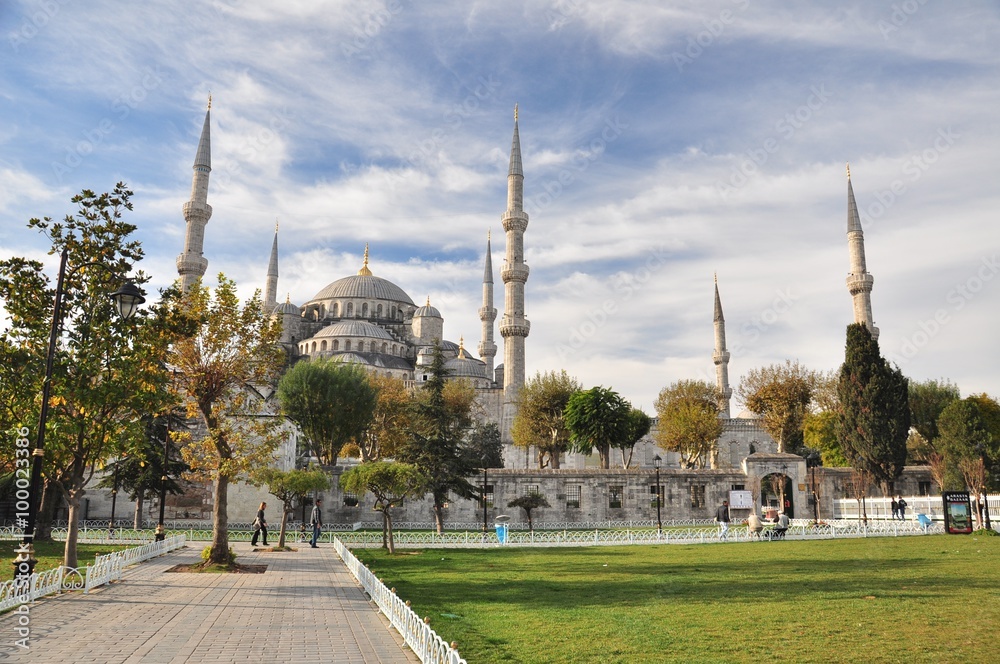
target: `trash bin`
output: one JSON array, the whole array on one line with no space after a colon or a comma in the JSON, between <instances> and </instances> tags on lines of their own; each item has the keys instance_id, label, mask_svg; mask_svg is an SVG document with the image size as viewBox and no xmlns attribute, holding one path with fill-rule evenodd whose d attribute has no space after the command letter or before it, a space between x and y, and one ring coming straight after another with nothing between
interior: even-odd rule
<instances>
[{"instance_id":1,"label":"trash bin","mask_svg":"<svg viewBox=\"0 0 1000 664\"><path fill-rule=\"evenodd\" d=\"M508 529L508 523L511 517L504 515L500 515L495 518L495 527L499 543L503 545L507 543Z\"/></svg>"}]
</instances>

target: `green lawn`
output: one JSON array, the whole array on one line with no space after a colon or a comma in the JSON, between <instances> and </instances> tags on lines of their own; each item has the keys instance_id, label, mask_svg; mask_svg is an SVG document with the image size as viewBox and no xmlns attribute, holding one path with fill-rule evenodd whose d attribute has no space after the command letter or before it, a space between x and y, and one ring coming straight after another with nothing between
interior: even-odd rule
<instances>
[{"instance_id":1,"label":"green lawn","mask_svg":"<svg viewBox=\"0 0 1000 664\"><path fill-rule=\"evenodd\" d=\"M390 558L382 549L353 551L421 615L425 616L445 641L457 641L460 653L470 662L728 662L751 661L828 662L996 662L995 632L1000 622L1000 537L940 536L695 545L467 550L451 549L404 551Z\"/></svg>"},{"instance_id":2,"label":"green lawn","mask_svg":"<svg viewBox=\"0 0 1000 664\"><path fill-rule=\"evenodd\" d=\"M39 560L34 571L41 572L62 565L65 543L59 542L36 542L35 547L35 557ZM126 548L135 544L112 545L100 544L81 544L77 544L78 554L78 559L81 569L87 565L93 563L96 554L105 554ZM0 582L13 579L13 561L20 543L12 541L0 541Z\"/></svg>"}]
</instances>

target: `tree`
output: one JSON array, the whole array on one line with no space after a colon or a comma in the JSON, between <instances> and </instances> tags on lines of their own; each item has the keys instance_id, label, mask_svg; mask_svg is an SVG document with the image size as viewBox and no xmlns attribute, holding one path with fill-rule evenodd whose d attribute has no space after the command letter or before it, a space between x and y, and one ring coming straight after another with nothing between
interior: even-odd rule
<instances>
[{"instance_id":1,"label":"tree","mask_svg":"<svg viewBox=\"0 0 1000 664\"><path fill-rule=\"evenodd\" d=\"M413 410L413 428L399 455L401 461L412 464L427 478L426 489L432 496L436 527L439 534L443 532L443 511L450 491L464 498L471 498L479 492L466 479L479 465L469 465L469 460L462 453L462 440L471 422L468 409L471 405L465 385L461 383L449 388L444 358L439 343L434 349L429 378L415 400Z\"/></svg>"},{"instance_id":2,"label":"tree","mask_svg":"<svg viewBox=\"0 0 1000 664\"><path fill-rule=\"evenodd\" d=\"M341 449L349 442L361 440L371 423L379 393L368 380L368 373L359 365L327 359L319 359L297 363L278 382L278 398L283 413L296 424L309 443L310 449L323 465L335 466Z\"/></svg>"},{"instance_id":3,"label":"tree","mask_svg":"<svg viewBox=\"0 0 1000 664\"><path fill-rule=\"evenodd\" d=\"M959 389L955 384L943 379L918 382L910 382L908 392L908 401L911 413L911 423L923 439L933 448L935 440L938 436L938 419L947 405L961 398Z\"/></svg>"},{"instance_id":4,"label":"tree","mask_svg":"<svg viewBox=\"0 0 1000 664\"><path fill-rule=\"evenodd\" d=\"M910 410L908 400L908 382L898 368L891 367L880 355L878 344L864 324L851 324L847 329L845 361L841 368L838 386L840 408L837 426L838 437L845 456L854 468L867 472L875 482L882 486L884 495L890 494L889 484L900 475L906 460L906 441L910 425Z\"/></svg>"},{"instance_id":5,"label":"tree","mask_svg":"<svg viewBox=\"0 0 1000 664\"><path fill-rule=\"evenodd\" d=\"M771 365L750 371L740 382L737 393L748 409L760 416L762 428L778 443L778 452L797 452L803 443L803 432L805 416L812 399L817 380L817 374L796 362L787 361L783 364Z\"/></svg>"},{"instance_id":6,"label":"tree","mask_svg":"<svg viewBox=\"0 0 1000 664\"><path fill-rule=\"evenodd\" d=\"M993 438L979 398L970 397L949 403L942 412L937 423L939 433L937 449L944 455L947 470L944 477L948 485L941 488L956 489L967 487L977 506L977 515L981 513L980 499L986 492L989 473L988 469L995 464L1000 456L1000 440Z\"/></svg>"},{"instance_id":7,"label":"tree","mask_svg":"<svg viewBox=\"0 0 1000 664\"><path fill-rule=\"evenodd\" d=\"M181 296L175 290L164 301L163 316L181 318L189 334L178 338L171 347L168 362L178 369L175 385L186 402L188 417L199 420L205 436L196 441L187 433L178 436L186 443L181 454L195 472L214 481L213 535L208 564L228 565L230 561L228 541L228 487L230 482L249 476L250 472L270 464L281 440L280 419L266 416L267 404L255 386L273 385L286 359L279 343L280 323L264 313L259 291L241 307L234 282L220 273L214 293L198 282Z\"/></svg>"},{"instance_id":8,"label":"tree","mask_svg":"<svg viewBox=\"0 0 1000 664\"><path fill-rule=\"evenodd\" d=\"M340 479L341 489L361 496L371 491L375 499L375 510L380 511L383 517L383 546L391 554L395 553L392 525L391 508L409 497L417 497L426 493L428 479L415 465L405 463L380 461L363 463L345 472Z\"/></svg>"},{"instance_id":9,"label":"tree","mask_svg":"<svg viewBox=\"0 0 1000 664\"><path fill-rule=\"evenodd\" d=\"M829 467L847 467L851 465L844 455L837 434L836 424L838 416L835 411L824 410L819 412L806 414L803 425L803 439L805 446L820 453L823 465Z\"/></svg>"},{"instance_id":10,"label":"tree","mask_svg":"<svg viewBox=\"0 0 1000 664\"><path fill-rule=\"evenodd\" d=\"M393 457L404 442L411 424L412 398L403 381L397 378L372 374L368 379L377 392L376 402L370 425L363 436L358 441L361 461L370 461Z\"/></svg>"},{"instance_id":11,"label":"tree","mask_svg":"<svg viewBox=\"0 0 1000 664\"><path fill-rule=\"evenodd\" d=\"M504 467L502 452L501 434L498 426L494 421L484 423L476 423L471 430L462 448L462 453L465 458L466 465L472 468L500 468Z\"/></svg>"},{"instance_id":12,"label":"tree","mask_svg":"<svg viewBox=\"0 0 1000 664\"><path fill-rule=\"evenodd\" d=\"M606 469L610 468L610 448L628 436L628 415L631 407L617 392L598 386L585 391L578 391L571 396L564 412L565 421L570 433L570 445L577 451L589 454L596 448L600 456L601 468Z\"/></svg>"},{"instance_id":13,"label":"tree","mask_svg":"<svg viewBox=\"0 0 1000 664\"><path fill-rule=\"evenodd\" d=\"M640 409L630 408L627 415L626 432L625 437L619 440L615 446L621 450L623 468L628 468L630 464L634 450L634 446L645 436L649 433L652 425L652 419ZM626 449L629 455L626 458Z\"/></svg>"},{"instance_id":14,"label":"tree","mask_svg":"<svg viewBox=\"0 0 1000 664\"><path fill-rule=\"evenodd\" d=\"M533 532L532 510L543 507L551 507L547 500L542 494L533 493L517 498L508 502L508 507L516 507L524 510L529 523L529 531Z\"/></svg>"},{"instance_id":15,"label":"tree","mask_svg":"<svg viewBox=\"0 0 1000 664\"><path fill-rule=\"evenodd\" d=\"M288 515L293 511L296 501L300 502L311 493L324 491L329 488L330 478L325 472L317 468L282 471L272 467L266 467L258 472L253 479L258 482L267 486L269 492L280 500L282 504L282 510L278 544L278 548L284 548L285 544Z\"/></svg>"},{"instance_id":16,"label":"tree","mask_svg":"<svg viewBox=\"0 0 1000 664\"><path fill-rule=\"evenodd\" d=\"M692 380L680 380L661 390L655 404L659 424L655 440L662 449L678 453L683 466L689 468L704 467L723 431L723 424L719 417L719 390L706 381Z\"/></svg>"},{"instance_id":17,"label":"tree","mask_svg":"<svg viewBox=\"0 0 1000 664\"><path fill-rule=\"evenodd\" d=\"M120 182L110 193L97 194L87 189L72 199L78 210L57 223L51 218L29 220L28 227L42 233L51 243L50 254L62 253L66 268L62 285L61 314L56 322L60 341L54 351L44 456L45 479L34 540L47 538L47 519L60 496L69 506L69 526L65 543L64 566L77 567L77 529L85 488L119 439L136 440L141 436L140 414L159 411L166 398L164 374L157 362L164 348L150 327L147 312L140 311L133 320L123 321L106 300L144 256L139 242L131 237L136 227L123 219L132 208L131 192ZM0 295L11 324L0 335L0 394L4 401L0 417L6 432L28 425L27 418L37 422L54 300L58 286L51 284L39 261L13 258L0 262ZM145 283L149 278L140 272L131 276L136 284Z\"/></svg>"},{"instance_id":18,"label":"tree","mask_svg":"<svg viewBox=\"0 0 1000 664\"><path fill-rule=\"evenodd\" d=\"M515 445L525 449L535 446L538 451L539 469L550 465L554 470L559 468L561 454L567 450L570 436L564 417L565 408L571 396L581 388L580 383L564 371L539 373L526 382L519 392L517 413L512 424L512 437Z\"/></svg>"}]
</instances>

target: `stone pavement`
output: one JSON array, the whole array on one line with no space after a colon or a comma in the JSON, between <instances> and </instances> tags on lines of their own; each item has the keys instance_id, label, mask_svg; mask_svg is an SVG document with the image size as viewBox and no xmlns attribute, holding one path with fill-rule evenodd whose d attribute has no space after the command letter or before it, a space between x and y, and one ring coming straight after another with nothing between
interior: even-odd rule
<instances>
[{"instance_id":1,"label":"stone pavement","mask_svg":"<svg viewBox=\"0 0 1000 664\"><path fill-rule=\"evenodd\" d=\"M298 543L296 552L254 552L247 542L232 544L241 564L267 564L265 574L198 574L166 573L167 569L178 564L200 562L201 541L126 570L123 580L83 595L82 591L40 599L30 609L30 651L15 647L17 617L10 612L0 617L0 661L51 662L89 664L278 661L304 662L373 663L416 662L420 661L365 595L330 544L314 549Z\"/></svg>"}]
</instances>

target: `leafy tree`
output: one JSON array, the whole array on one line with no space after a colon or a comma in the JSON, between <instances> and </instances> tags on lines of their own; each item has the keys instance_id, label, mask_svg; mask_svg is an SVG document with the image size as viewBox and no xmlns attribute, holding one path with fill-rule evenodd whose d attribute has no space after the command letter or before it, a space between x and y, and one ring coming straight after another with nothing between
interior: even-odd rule
<instances>
[{"instance_id":1,"label":"leafy tree","mask_svg":"<svg viewBox=\"0 0 1000 664\"><path fill-rule=\"evenodd\" d=\"M655 440L662 449L680 454L682 466L689 468L704 467L723 431L723 424L719 417L719 392L715 386L705 381L693 380L680 380L662 389L655 403L659 424Z\"/></svg>"},{"instance_id":2,"label":"leafy tree","mask_svg":"<svg viewBox=\"0 0 1000 664\"><path fill-rule=\"evenodd\" d=\"M391 508L409 497L419 497L427 491L428 478L414 465L396 462L379 461L363 463L345 472L340 479L340 487L345 491L354 493L360 496L370 492L375 498L375 510L380 511L383 517L383 546L391 554L395 553L392 525Z\"/></svg>"},{"instance_id":3,"label":"leafy tree","mask_svg":"<svg viewBox=\"0 0 1000 664\"><path fill-rule=\"evenodd\" d=\"M529 531L533 532L532 510L543 507L551 507L544 495L533 493L515 499L508 502L508 507L516 507L524 510L529 523Z\"/></svg>"},{"instance_id":4,"label":"leafy tree","mask_svg":"<svg viewBox=\"0 0 1000 664\"><path fill-rule=\"evenodd\" d=\"M803 432L803 439L806 446L821 453L822 465L829 467L847 467L851 465L844 455L837 434L836 425L838 416L835 411L824 410L816 413L807 413L804 419Z\"/></svg>"},{"instance_id":5,"label":"leafy tree","mask_svg":"<svg viewBox=\"0 0 1000 664\"><path fill-rule=\"evenodd\" d=\"M550 465L554 470L559 468L561 454L567 450L570 436L564 417L564 411L571 396L581 388L580 383L564 371L538 373L524 384L519 393L518 409L512 425L512 436L515 446L527 449L534 445L538 451L539 469Z\"/></svg>"},{"instance_id":6,"label":"leafy tree","mask_svg":"<svg viewBox=\"0 0 1000 664\"><path fill-rule=\"evenodd\" d=\"M368 372L359 365L326 359L299 362L284 375L279 383L277 393L283 411L298 427L309 443L311 450L324 465L334 465L343 446L349 442L362 440L367 429L371 424L377 401L377 391L368 380Z\"/></svg>"},{"instance_id":7,"label":"leafy tree","mask_svg":"<svg viewBox=\"0 0 1000 664\"><path fill-rule=\"evenodd\" d=\"M466 464L472 468L502 468L503 464L501 434L498 426L494 421L484 423L476 423L471 430L462 448L462 453L466 459Z\"/></svg>"},{"instance_id":8,"label":"leafy tree","mask_svg":"<svg viewBox=\"0 0 1000 664\"><path fill-rule=\"evenodd\" d=\"M578 391L571 396L564 412L565 423L570 433L570 442L572 449L589 454L596 448L600 456L601 468L608 469L610 465L610 448L629 436L629 422L628 418L631 407L617 392L598 386L585 391Z\"/></svg>"},{"instance_id":9,"label":"leafy tree","mask_svg":"<svg viewBox=\"0 0 1000 664\"><path fill-rule=\"evenodd\" d=\"M984 456L993 462L998 456L997 442L993 439L986 420L982 414L980 405L975 399L967 398L951 402L945 407L940 416L937 425L939 433L937 449L943 454L947 468L945 476L946 489L956 490L968 487L970 493L976 496L985 489L986 467L981 462Z\"/></svg>"},{"instance_id":10,"label":"leafy tree","mask_svg":"<svg viewBox=\"0 0 1000 664\"><path fill-rule=\"evenodd\" d=\"M59 341L54 353L44 455L45 480L34 536L37 541L47 538L47 519L60 496L69 506L69 527L65 544L64 565L77 567L77 528L82 499L96 470L112 452L116 441L141 438L140 414L159 411L166 397L163 372L157 362L164 347L151 329L146 312L140 311L134 319L123 322L108 301L107 295L121 286L121 276L129 275L144 255L139 242L131 237L136 227L123 219L132 208L130 191L120 182L111 193L96 194L88 189L71 199L78 211L57 222L50 218L29 220L28 225L51 241L51 254L61 253L66 266L62 292ZM50 283L40 261L13 258L0 262L0 295L11 324L0 335L0 394L3 398L0 420L6 432L28 424L25 417L37 422L53 307L57 286ZM149 280L142 272L130 276L139 285Z\"/></svg>"},{"instance_id":11,"label":"leafy tree","mask_svg":"<svg viewBox=\"0 0 1000 664\"><path fill-rule=\"evenodd\" d=\"M634 446L645 436L649 433L652 425L652 419L640 409L630 408L627 417L626 435L614 446L621 450L623 468L629 468L634 450ZM626 449L629 455L626 458Z\"/></svg>"},{"instance_id":12,"label":"leafy tree","mask_svg":"<svg viewBox=\"0 0 1000 664\"><path fill-rule=\"evenodd\" d=\"M369 461L393 457L404 442L411 424L410 419L412 412L412 398L403 381L397 378L372 374L368 379L377 392L376 403L370 425L363 436L358 441L360 456L363 461Z\"/></svg>"},{"instance_id":13,"label":"leafy tree","mask_svg":"<svg viewBox=\"0 0 1000 664\"><path fill-rule=\"evenodd\" d=\"M909 382L908 399L911 415L911 424L932 449L935 441L938 436L938 419L946 406L961 398L959 388L954 384L946 380L929 380L921 382Z\"/></svg>"},{"instance_id":14,"label":"leafy tree","mask_svg":"<svg viewBox=\"0 0 1000 664\"><path fill-rule=\"evenodd\" d=\"M787 361L783 364L777 364L751 370L740 382L737 392L746 407L760 416L762 428L778 443L778 452L796 452L802 446L804 422L817 382L817 374L796 362Z\"/></svg>"},{"instance_id":15,"label":"leafy tree","mask_svg":"<svg viewBox=\"0 0 1000 664\"><path fill-rule=\"evenodd\" d=\"M269 492L280 500L282 504L282 511L278 543L278 549L285 546L288 515L293 511L296 501L301 502L311 493L324 491L329 488L330 478L324 471L315 468L307 469L296 469L288 471L282 471L272 467L265 467L256 474L253 479L267 486Z\"/></svg>"},{"instance_id":16,"label":"leafy tree","mask_svg":"<svg viewBox=\"0 0 1000 664\"><path fill-rule=\"evenodd\" d=\"M265 416L267 404L255 387L273 384L284 364L284 354L279 344L280 324L264 313L258 292L241 307L234 283L221 274L215 293L198 283L179 297L175 292L165 299L162 311L164 317L182 319L191 333L176 340L170 348L169 363L178 369L175 385L186 402L188 417L199 421L206 435L197 441L188 433L178 437L186 442L181 454L196 474L214 480L213 535L208 564L229 565L228 524L228 488L229 484L272 462L281 438L279 419Z\"/></svg>"},{"instance_id":17,"label":"leafy tree","mask_svg":"<svg viewBox=\"0 0 1000 664\"><path fill-rule=\"evenodd\" d=\"M881 357L877 342L864 324L851 324L847 329L845 361L841 369L838 387L840 407L837 430L844 454L853 467L869 473L873 481L881 485L886 496L889 492L889 484L901 474L906 458L906 441L910 425L910 415L907 380L897 368L893 368Z\"/></svg>"},{"instance_id":18,"label":"leafy tree","mask_svg":"<svg viewBox=\"0 0 1000 664\"><path fill-rule=\"evenodd\" d=\"M458 383L449 389L444 357L439 344L434 349L429 378L415 400L413 411L413 428L399 455L401 461L412 464L427 478L426 489L432 496L436 527L439 534L443 532L443 511L450 491L463 498L471 498L479 492L466 479L479 465L469 465L469 460L462 452L462 440L471 422L469 411L471 401L463 383Z\"/></svg>"}]
</instances>

